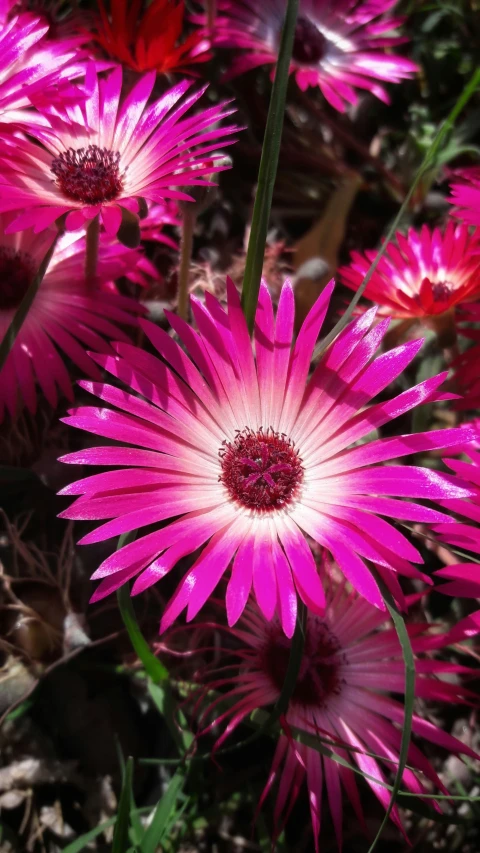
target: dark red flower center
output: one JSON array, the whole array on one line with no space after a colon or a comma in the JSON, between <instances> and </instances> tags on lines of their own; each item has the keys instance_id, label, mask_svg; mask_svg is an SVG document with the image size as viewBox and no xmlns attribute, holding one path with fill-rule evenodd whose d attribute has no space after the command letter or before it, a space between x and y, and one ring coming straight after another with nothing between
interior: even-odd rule
<instances>
[{"instance_id":1,"label":"dark red flower center","mask_svg":"<svg viewBox=\"0 0 480 853\"><path fill-rule=\"evenodd\" d=\"M255 432L247 428L238 434L233 442L224 442L220 454L222 472L219 479L224 484L232 498L245 507L261 511L269 511L282 508L294 499L303 478L303 469L302 462L291 440L269 428L266 432L261 429Z\"/></svg>"},{"instance_id":2,"label":"dark red flower center","mask_svg":"<svg viewBox=\"0 0 480 853\"><path fill-rule=\"evenodd\" d=\"M93 144L87 147L77 149L69 148L54 159L51 166L51 170L55 176L58 187L67 198L88 205L94 205L112 201L120 195L123 189L123 176L120 172L120 154Z\"/></svg>"},{"instance_id":3,"label":"dark red flower center","mask_svg":"<svg viewBox=\"0 0 480 853\"><path fill-rule=\"evenodd\" d=\"M35 265L31 256L26 253L19 252L14 249L5 247L0 247L0 310L7 310L15 308L19 305L27 291L35 273Z\"/></svg>"},{"instance_id":4,"label":"dark red flower center","mask_svg":"<svg viewBox=\"0 0 480 853\"><path fill-rule=\"evenodd\" d=\"M302 661L292 698L296 702L304 706L322 707L331 696L340 692L342 682L341 667L345 665L345 659L338 640L321 618L310 616L308 620ZM288 667L291 643L278 626L273 626L270 630L268 642L261 654L261 666L280 693L283 687Z\"/></svg>"},{"instance_id":5,"label":"dark red flower center","mask_svg":"<svg viewBox=\"0 0 480 853\"><path fill-rule=\"evenodd\" d=\"M435 314L442 313L450 307L454 288L451 282L447 281L433 281L426 276L421 282L418 300L422 309L429 313Z\"/></svg>"},{"instance_id":6,"label":"dark red flower center","mask_svg":"<svg viewBox=\"0 0 480 853\"><path fill-rule=\"evenodd\" d=\"M307 18L299 17L296 25L292 55L293 60L301 64L314 64L319 62L324 56L327 44L327 40L318 28L316 24Z\"/></svg>"}]
</instances>

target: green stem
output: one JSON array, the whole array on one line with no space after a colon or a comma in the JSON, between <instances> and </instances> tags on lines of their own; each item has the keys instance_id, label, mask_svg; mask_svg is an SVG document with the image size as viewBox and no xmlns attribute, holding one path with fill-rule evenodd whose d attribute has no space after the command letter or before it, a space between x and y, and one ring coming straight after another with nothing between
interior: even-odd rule
<instances>
[{"instance_id":1,"label":"green stem","mask_svg":"<svg viewBox=\"0 0 480 853\"><path fill-rule=\"evenodd\" d=\"M168 672L161 662L152 652L140 629L135 613L130 593L130 588L128 582L118 589L117 594L117 600L121 616L128 633L133 647L143 665L145 670L154 683L158 684L167 681L169 677Z\"/></svg>"},{"instance_id":2,"label":"green stem","mask_svg":"<svg viewBox=\"0 0 480 853\"><path fill-rule=\"evenodd\" d=\"M183 221L180 252L180 264L178 282L178 291L177 314L183 319L188 321L188 302L190 269L193 247L193 241L194 233L197 217L196 204L189 206L185 205L183 212Z\"/></svg>"},{"instance_id":3,"label":"green stem","mask_svg":"<svg viewBox=\"0 0 480 853\"><path fill-rule=\"evenodd\" d=\"M94 282L97 272L99 246L100 226L99 216L97 215L90 222L87 228L86 237L85 275L87 283L90 284Z\"/></svg>"},{"instance_id":4,"label":"green stem","mask_svg":"<svg viewBox=\"0 0 480 853\"><path fill-rule=\"evenodd\" d=\"M269 107L258 177L257 191L253 211L250 236L248 245L242 293L242 305L249 330L252 334L260 285L267 234L274 187L278 164L285 109L290 62L292 52L299 0L288 0L282 32L279 54Z\"/></svg>"},{"instance_id":5,"label":"green stem","mask_svg":"<svg viewBox=\"0 0 480 853\"><path fill-rule=\"evenodd\" d=\"M354 295L348 307L342 317L325 339L318 344L313 354L314 361L319 358L347 324L351 317L366 288L397 229L404 212L408 209L409 204L419 183L426 172L433 166L437 154L447 133L452 130L459 115L477 89L480 84L480 68L478 68L463 91L454 107L438 131L417 172L413 182L398 212L386 234L383 243L360 286Z\"/></svg>"},{"instance_id":6,"label":"green stem","mask_svg":"<svg viewBox=\"0 0 480 853\"><path fill-rule=\"evenodd\" d=\"M57 232L51 245L41 262L37 271L28 289L19 305L15 314L0 345L0 372L3 368L5 363L32 305L40 287L53 255L60 232Z\"/></svg>"}]
</instances>

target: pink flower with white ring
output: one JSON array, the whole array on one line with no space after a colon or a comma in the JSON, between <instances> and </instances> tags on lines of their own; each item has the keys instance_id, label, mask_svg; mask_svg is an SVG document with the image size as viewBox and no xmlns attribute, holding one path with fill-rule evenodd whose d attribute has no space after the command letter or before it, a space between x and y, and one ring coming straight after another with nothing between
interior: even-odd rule
<instances>
[{"instance_id":1,"label":"pink flower with white ring","mask_svg":"<svg viewBox=\"0 0 480 853\"><path fill-rule=\"evenodd\" d=\"M160 580L184 557L205 546L162 616L162 630L169 626L186 606L188 621L196 615L231 564L226 600L229 624L234 624L242 613L252 588L265 619L271 619L277 609L286 635L291 636L295 625L298 594L311 611L322 614L326 600L306 535L328 548L355 588L377 607L385 608L377 582L367 563L372 563L400 602L403 598L396 574L425 578L413 564L422 562L420 554L400 531L379 516L430 522L448 521L448 516L412 500L468 496L471 492L452 477L427 468L378 464L413 453L458 444L465 431L456 429L382 439L359 446L353 446L375 428L437 396L446 373L425 381L391 400L365 407L410 364L422 342L414 341L373 359L389 324L387 319L375 325L375 310L361 316L343 331L308 380L312 353L328 307L333 282L324 290L305 320L293 348L294 296L289 282L282 288L276 319L267 286L262 284L255 322L255 357L235 286L228 281L228 313L207 291L204 303L191 299L198 332L174 314L165 313L189 354L165 332L146 320L140 324L162 360L125 343L116 346L117 356L93 356L98 364L127 386L127 390L101 382L81 384L109 407L82 407L72 410L65 422L122 445L91 448L63 457L64 462L122 467L114 472L97 474L68 486L62 494L81 495L61 516L73 519L110 519L81 540L84 544L106 540L140 527L139 538L107 557L92 577L102 580L92 599L97 601L137 575L132 593L138 593ZM142 526L165 525L143 536Z\"/></svg>"},{"instance_id":2,"label":"pink flower with white ring","mask_svg":"<svg viewBox=\"0 0 480 853\"><path fill-rule=\"evenodd\" d=\"M403 21L402 17L391 18L383 17L397 0L300 0L290 70L294 74L298 87L304 91L309 87L318 87L328 102L337 110L343 112L348 105L358 103L357 89L366 90L388 104L389 96L379 81L395 83L413 76L419 67L410 60L384 51L407 40L394 32ZM242 53L232 59L227 75L229 79L256 67L266 65L274 66L277 60L286 5L284 0L219 0L213 33L214 44L219 47L240 49ZM206 24L206 14L193 17L197 23Z\"/></svg>"},{"instance_id":3,"label":"pink flower with white ring","mask_svg":"<svg viewBox=\"0 0 480 853\"><path fill-rule=\"evenodd\" d=\"M90 65L86 78L86 89L90 94L75 106L65 106L65 116L71 124L54 115L48 115L48 127L29 127L29 135L37 139L15 138L14 157L11 147L4 142L0 149L2 172L0 180L0 211L18 211L10 226L11 231L32 227L38 233L65 213L68 230L81 228L98 215L108 234L117 235L124 215L138 214L140 197L152 202L161 202L166 198L190 200L190 196L172 187L208 184L204 176L224 169L222 154L217 153L219 145L232 144L230 137L238 128L231 126L212 127L234 111L222 104L209 107L201 112L185 117L207 88L186 95L190 82L181 81L156 101L147 106L156 78L154 71L139 79L125 99L121 100L122 72L118 67L104 79L98 78L94 67Z\"/></svg>"}]
</instances>

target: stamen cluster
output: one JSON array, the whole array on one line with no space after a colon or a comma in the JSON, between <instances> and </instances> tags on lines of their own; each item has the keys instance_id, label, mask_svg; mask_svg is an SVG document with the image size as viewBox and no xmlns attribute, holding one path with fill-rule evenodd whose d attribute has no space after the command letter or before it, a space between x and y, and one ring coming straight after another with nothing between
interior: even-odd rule
<instances>
[{"instance_id":1,"label":"stamen cluster","mask_svg":"<svg viewBox=\"0 0 480 853\"><path fill-rule=\"evenodd\" d=\"M281 509L293 500L303 479L303 469L302 462L292 442L287 436L279 434L269 427L265 432L261 427L257 432L247 428L237 434L233 442L225 441L220 451L220 455L222 471L220 479L233 499L244 507L262 512Z\"/></svg>"}]
</instances>

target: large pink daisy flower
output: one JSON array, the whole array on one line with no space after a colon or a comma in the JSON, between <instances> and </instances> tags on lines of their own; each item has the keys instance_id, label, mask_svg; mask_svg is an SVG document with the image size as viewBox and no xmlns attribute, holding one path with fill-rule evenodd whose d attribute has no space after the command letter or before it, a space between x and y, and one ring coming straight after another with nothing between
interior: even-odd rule
<instances>
[{"instance_id":1,"label":"large pink daisy flower","mask_svg":"<svg viewBox=\"0 0 480 853\"><path fill-rule=\"evenodd\" d=\"M361 824L366 827L355 772L292 738L292 729L303 731L315 739L323 738L334 753L366 774L364 779L383 806L387 808L391 794L385 784L390 782L398 764L404 713L403 703L389 694L403 695L405 682L402 652L392 621L342 583L329 582L325 616L308 614L300 672L285 716L281 721L284 733L280 735L267 782L259 802L259 809L275 782L279 785L274 814L274 836L279 834L306 780L316 851L320 831L323 795L325 790L340 850L342 845L343 793L348 797ZM213 748L217 750L234 730L257 709L272 707L280 697L289 664L290 644L276 618L269 625L255 606L248 605L236 629L212 624L227 640L214 646L221 657L220 667L202 665L195 675L188 671L187 680L199 683L195 714L203 707L202 697L216 690L221 694L204 708L199 720L200 734L224 729ZM415 694L418 699L455 704L467 702L476 696L458 683L458 676L475 674L470 668L424 655L480 633L480 613L463 620L450 633L438 632L438 627L419 622L407 626L416 660ZM401 788L417 796L432 790L449 793L416 742L411 742ZM413 734L453 753L478 758L473 750L416 712L412 722ZM397 826L402 827L398 805L390 813ZM181 637L185 629L176 628L175 635ZM203 649L197 633L194 645ZM202 632L206 648L209 634ZM230 708L223 710L230 697Z\"/></svg>"},{"instance_id":2,"label":"large pink daisy flower","mask_svg":"<svg viewBox=\"0 0 480 853\"><path fill-rule=\"evenodd\" d=\"M448 200L459 209L453 213L466 223L471 225L480 226L480 166L461 171L451 185L451 195Z\"/></svg>"},{"instance_id":3,"label":"large pink daisy flower","mask_svg":"<svg viewBox=\"0 0 480 853\"><path fill-rule=\"evenodd\" d=\"M397 231L395 242L388 244L364 292L365 297L380 306L380 314L400 318L420 318L424 320L443 314L462 302L472 301L480 298L480 245L478 236L470 234L467 227L449 222L443 234L438 228L431 230L424 224L419 232L410 228L406 236ZM375 249L364 253L352 252L350 265L340 269L339 274L346 285L356 292L378 253Z\"/></svg>"},{"instance_id":4,"label":"large pink daisy flower","mask_svg":"<svg viewBox=\"0 0 480 853\"><path fill-rule=\"evenodd\" d=\"M407 40L391 33L403 22L402 18L381 18L395 4L395 0L300 0L291 64L298 86L304 91L310 86L318 86L324 96L335 109L343 112L347 104L355 104L358 99L356 88L365 89L387 103L389 99L385 89L378 81L397 82L414 74L418 67L408 59L384 52L384 48L393 47ZM213 41L217 46L243 49L243 53L232 61L228 77L235 76L259 65L273 65L277 60L285 8L285 0L219 0ZM206 24L205 16L198 16L197 21Z\"/></svg>"},{"instance_id":5,"label":"large pink daisy flower","mask_svg":"<svg viewBox=\"0 0 480 853\"><path fill-rule=\"evenodd\" d=\"M49 127L33 127L28 130L43 146L28 139L15 139L15 158L7 146L0 153L2 160L2 176L0 180L0 210L22 210L10 225L11 231L31 227L38 232L66 213L66 227L75 231L98 214L108 234L116 234L122 222L122 216L138 212L138 197L159 203L165 198L191 199L188 195L171 187L209 183L203 177L226 167L217 163L221 155L214 152L236 129L231 126L212 128L213 124L233 112L223 104L212 106L185 119L184 114L198 101L204 89L181 99L191 84L183 80L148 107L147 105L156 77L155 72L148 73L138 81L125 99L121 103L122 71L118 67L105 79L98 79L94 68L90 65L85 85L91 94L81 103L66 108L65 113L72 125L55 116L49 116Z\"/></svg>"},{"instance_id":6,"label":"large pink daisy flower","mask_svg":"<svg viewBox=\"0 0 480 853\"><path fill-rule=\"evenodd\" d=\"M127 392L107 383L83 382L83 387L114 408L84 407L73 410L65 422L123 445L92 448L63 457L69 463L123 466L117 471L95 475L68 486L62 494L81 495L62 516L73 519L111 519L81 540L85 543L102 541L154 523L163 525L110 555L92 576L103 580L92 598L96 601L138 574L133 590L136 594L166 575L181 558L206 545L163 614L162 628L169 626L186 606L188 620L195 616L233 562L227 593L228 620L233 625L245 607L252 585L261 611L269 620L277 607L285 633L291 635L295 626L297 593L312 611L323 613L324 595L306 534L329 549L356 589L380 609L384 607L380 590L366 560L374 564L399 600L403 599L395 573L423 577L411 563L422 562L419 552L383 516L421 521L449 521L446 517L409 499L461 497L470 493L452 478L425 468L377 464L423 450L459 444L463 430L445 430L378 440L353 448L353 444L391 419L434 397L446 374L427 380L393 399L364 408L394 380L418 352L421 341L406 344L371 361L388 327L388 320L373 326L375 311L367 312L344 330L307 382L313 349L327 309L333 282L325 290L305 319L293 349L294 297L289 282L282 289L275 322L269 289L262 284L255 322L255 359L235 285L228 281L228 314L208 292L205 305L191 298L198 332L174 315L165 312L189 354L165 332L146 320L140 323L162 360L131 346L118 344L116 356L95 356L97 363L130 388Z\"/></svg>"},{"instance_id":7,"label":"large pink daisy flower","mask_svg":"<svg viewBox=\"0 0 480 853\"><path fill-rule=\"evenodd\" d=\"M46 274L0 375L0 418L4 417L5 409L13 416L22 404L34 413L37 400L36 383L51 406L56 407L59 389L68 399L73 400L72 386L63 357L68 358L83 372L95 379L102 377L98 368L85 351L90 348L105 353L113 352L104 338L129 341L119 326L136 324L142 308L135 300L107 291L112 289L114 280L125 274L137 282L142 254L137 250L131 250L103 238L100 243L97 281L93 288L87 285L85 278L85 234L71 233L60 239ZM8 217L0 215L0 341L4 337L15 313L55 235L51 228L36 236L30 229L14 234L5 234Z\"/></svg>"},{"instance_id":8,"label":"large pink daisy flower","mask_svg":"<svg viewBox=\"0 0 480 853\"><path fill-rule=\"evenodd\" d=\"M82 73L83 69L77 59L79 39L75 37L56 42L45 39L49 26L39 18L27 13L14 16L0 28L0 120L3 130L14 129L18 124L29 125L45 123L45 118L39 113L28 108L35 104L63 104L65 100L72 96L73 88L68 81Z\"/></svg>"}]
</instances>

